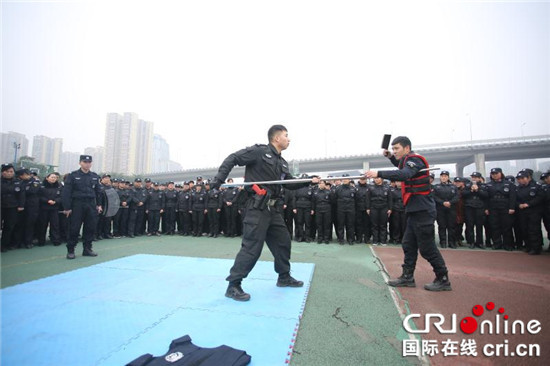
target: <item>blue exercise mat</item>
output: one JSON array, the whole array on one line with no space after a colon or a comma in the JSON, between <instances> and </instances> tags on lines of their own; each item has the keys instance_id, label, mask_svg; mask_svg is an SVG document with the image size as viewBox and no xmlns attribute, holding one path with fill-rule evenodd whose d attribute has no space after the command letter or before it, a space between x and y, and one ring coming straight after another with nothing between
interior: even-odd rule
<instances>
[{"instance_id":1,"label":"blue exercise mat","mask_svg":"<svg viewBox=\"0 0 550 366\"><path fill-rule=\"evenodd\" d=\"M249 302L236 302L224 296L227 285L225 278L234 260L148 255L135 255L0 290L1 310L1 362L2 366L43 365L123 365L143 354L164 355L173 339L189 334L196 345L209 348L224 345L244 350L253 357L251 365L284 365L289 359L313 274L314 263L292 263L292 275L305 283L304 288L280 288L275 286L277 275L274 271L272 262L259 262L242 285L253 296Z\"/></svg>"}]
</instances>

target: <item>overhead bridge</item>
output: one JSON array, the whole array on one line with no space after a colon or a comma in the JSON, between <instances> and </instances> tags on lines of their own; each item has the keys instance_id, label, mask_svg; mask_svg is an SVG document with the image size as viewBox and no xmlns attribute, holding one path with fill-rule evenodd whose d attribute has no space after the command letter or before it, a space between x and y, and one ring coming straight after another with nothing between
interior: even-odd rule
<instances>
[{"instance_id":1,"label":"overhead bridge","mask_svg":"<svg viewBox=\"0 0 550 366\"><path fill-rule=\"evenodd\" d=\"M463 168L475 162L477 171L486 176L485 163L491 161L499 161L529 159L550 158L550 135L541 135L523 137L499 139L477 140L462 142L444 143L419 146L413 146L414 151L426 157L431 166L446 164L455 164L457 176L463 176ZM357 170L363 170L389 168L391 164L381 154L372 154L336 157L313 159L304 159L289 161L293 169L303 172L311 172ZM172 180L178 182L189 180L195 180L198 175L206 179L214 177L217 173L218 167L184 170L152 174L148 175L154 181L167 181ZM242 177L244 173L244 167L235 167L231 173L230 177Z\"/></svg>"}]
</instances>

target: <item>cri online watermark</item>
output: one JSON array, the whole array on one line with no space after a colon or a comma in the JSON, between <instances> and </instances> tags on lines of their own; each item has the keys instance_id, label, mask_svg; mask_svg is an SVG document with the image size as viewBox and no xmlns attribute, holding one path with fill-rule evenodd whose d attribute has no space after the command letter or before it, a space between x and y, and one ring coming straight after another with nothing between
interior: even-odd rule
<instances>
[{"instance_id":1,"label":"cri online watermark","mask_svg":"<svg viewBox=\"0 0 550 366\"><path fill-rule=\"evenodd\" d=\"M542 329L540 321L534 319L527 322L520 320L510 321L508 315L503 315L505 310L501 306L495 314L494 319L485 319L478 324L476 318L469 316L462 318L459 324L461 331L465 334L472 334L477 331L482 335L486 334L493 335L511 335L538 334ZM403 343L403 356L433 356L440 353L444 356L478 356L478 346L475 339L464 339L460 342L448 339L439 343L435 340L428 340L406 339ZM457 314L452 314L450 324L446 323L445 315L429 313L424 316L424 329L412 329L410 320L423 318L420 314L410 314L403 319L403 327L409 334L428 334L431 326L441 334L457 334ZM489 357L498 356L511 357L540 356L540 344L519 344L514 347L510 345L508 340L504 340L503 343L494 344L488 343L481 347L483 355ZM472 310L474 316L479 317L485 313L485 309L480 305L475 305ZM488 302L486 306L487 311L492 311L496 308L494 302Z\"/></svg>"}]
</instances>

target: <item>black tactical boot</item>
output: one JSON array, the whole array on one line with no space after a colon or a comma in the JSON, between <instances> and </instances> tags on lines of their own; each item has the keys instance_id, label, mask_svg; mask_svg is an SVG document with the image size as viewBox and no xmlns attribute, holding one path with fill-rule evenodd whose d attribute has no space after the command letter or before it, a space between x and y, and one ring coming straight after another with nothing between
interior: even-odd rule
<instances>
[{"instance_id":1,"label":"black tactical boot","mask_svg":"<svg viewBox=\"0 0 550 366\"><path fill-rule=\"evenodd\" d=\"M433 283L428 284L424 285L424 288L429 291L450 291L452 290L450 281L449 281L447 273L445 272L446 273L442 273L436 274L436 277Z\"/></svg>"},{"instance_id":2,"label":"black tactical boot","mask_svg":"<svg viewBox=\"0 0 550 366\"><path fill-rule=\"evenodd\" d=\"M302 287L304 283L295 279L291 276L288 274L286 275L280 275L279 277L276 285L279 287Z\"/></svg>"},{"instance_id":3,"label":"black tactical boot","mask_svg":"<svg viewBox=\"0 0 550 366\"><path fill-rule=\"evenodd\" d=\"M94 257L98 255L97 253L93 251L91 245L89 246L85 246L82 255L85 256L89 256Z\"/></svg>"},{"instance_id":4,"label":"black tactical boot","mask_svg":"<svg viewBox=\"0 0 550 366\"><path fill-rule=\"evenodd\" d=\"M234 283L230 282L225 294L225 296L233 299L237 301L247 301L250 299L250 295L248 293L244 292L242 288L240 283Z\"/></svg>"},{"instance_id":5,"label":"black tactical boot","mask_svg":"<svg viewBox=\"0 0 550 366\"><path fill-rule=\"evenodd\" d=\"M403 272L401 276L394 280L392 280L388 281L388 285L392 286L393 287L416 287L415 281L414 278L414 268L413 268L403 265Z\"/></svg>"}]
</instances>

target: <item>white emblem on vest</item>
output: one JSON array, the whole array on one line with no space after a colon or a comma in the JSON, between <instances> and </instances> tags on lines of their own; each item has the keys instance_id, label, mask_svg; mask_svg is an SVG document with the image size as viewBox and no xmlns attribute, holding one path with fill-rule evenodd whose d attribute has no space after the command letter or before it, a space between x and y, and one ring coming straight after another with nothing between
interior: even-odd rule
<instances>
[{"instance_id":1,"label":"white emblem on vest","mask_svg":"<svg viewBox=\"0 0 550 366\"><path fill-rule=\"evenodd\" d=\"M183 353L179 352L175 352L165 356L165 360L168 362L172 363L176 362L184 357Z\"/></svg>"},{"instance_id":2,"label":"white emblem on vest","mask_svg":"<svg viewBox=\"0 0 550 366\"><path fill-rule=\"evenodd\" d=\"M271 155L266 153L265 156L269 158L273 158L272 157Z\"/></svg>"}]
</instances>

